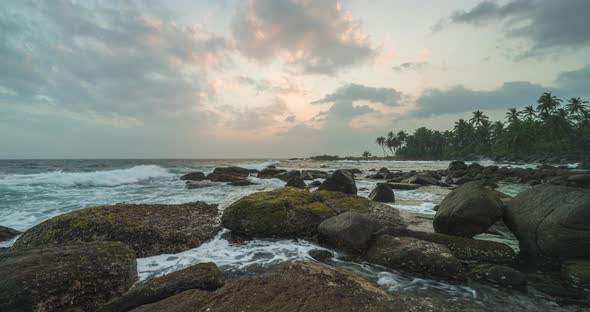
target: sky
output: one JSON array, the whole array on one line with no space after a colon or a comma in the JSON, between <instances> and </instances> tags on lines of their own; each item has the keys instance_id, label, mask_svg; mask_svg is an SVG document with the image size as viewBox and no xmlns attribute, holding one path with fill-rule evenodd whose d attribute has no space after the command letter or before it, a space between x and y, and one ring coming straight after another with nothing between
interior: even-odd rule
<instances>
[{"instance_id":1,"label":"sky","mask_svg":"<svg viewBox=\"0 0 590 312\"><path fill-rule=\"evenodd\" d=\"M0 158L281 158L331 154L359 156L364 150L380 155L375 138L389 131L411 131L422 126L440 130L451 129L457 118L467 118L478 108L494 120L504 118L506 109L534 104L543 91L565 98L580 96L590 99L590 0L445 0L321 0L144 0L140 1L80 0L3 0L0 9Z\"/></svg>"}]
</instances>

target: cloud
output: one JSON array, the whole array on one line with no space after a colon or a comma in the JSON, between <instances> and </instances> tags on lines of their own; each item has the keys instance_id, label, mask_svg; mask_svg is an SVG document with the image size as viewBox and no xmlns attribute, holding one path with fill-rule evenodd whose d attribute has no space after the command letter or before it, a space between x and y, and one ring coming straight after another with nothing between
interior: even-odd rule
<instances>
[{"instance_id":1,"label":"cloud","mask_svg":"<svg viewBox=\"0 0 590 312\"><path fill-rule=\"evenodd\" d=\"M342 10L340 2L326 1L291 0L287 1L265 0L242 1L232 21L232 32L238 50L249 58L260 62L267 63L273 61L276 56L281 56L286 63L300 72L318 74L332 74L344 68L365 62L376 55L376 50L371 47L368 34L363 31L361 21L352 17L349 13Z\"/></svg>"},{"instance_id":2,"label":"cloud","mask_svg":"<svg viewBox=\"0 0 590 312\"><path fill-rule=\"evenodd\" d=\"M225 111L231 114L230 119L227 125L232 128L244 130L249 130L258 129L280 125L283 120L293 117L284 100L280 97L276 97L269 103L271 104L253 107L245 107L240 109L229 107L224 107Z\"/></svg>"},{"instance_id":3,"label":"cloud","mask_svg":"<svg viewBox=\"0 0 590 312\"><path fill-rule=\"evenodd\" d=\"M551 92L560 97L565 98L577 96L588 97L590 93L588 86L590 82L590 64L580 69L559 74L555 82L556 87L544 86L525 81L507 82L494 90L474 90L459 85L446 90L436 89L426 89L416 100L416 109L408 114L412 117L429 117L442 114L470 112L478 109L487 110L501 110L513 107L521 107L534 104L543 92Z\"/></svg>"},{"instance_id":4,"label":"cloud","mask_svg":"<svg viewBox=\"0 0 590 312\"><path fill-rule=\"evenodd\" d=\"M529 56L557 48L578 48L590 46L590 34L587 30L588 26L586 19L587 12L590 12L590 1L582 0L548 1L522 0L512 0L504 4L499 4L495 1L483 1L468 11L455 11L449 18L449 23L460 24L483 25L494 22L501 22L504 26L504 33L508 38L525 39L531 43L531 48L522 56ZM445 26L437 25L438 29Z\"/></svg>"},{"instance_id":5,"label":"cloud","mask_svg":"<svg viewBox=\"0 0 590 312\"><path fill-rule=\"evenodd\" d=\"M389 106L398 106L401 98L401 93L393 88L383 88L371 87L358 84L347 84L337 89L334 93L328 94L322 98L311 103L313 104L317 104L337 102L351 102L363 100L375 103L380 103Z\"/></svg>"},{"instance_id":6,"label":"cloud","mask_svg":"<svg viewBox=\"0 0 590 312\"><path fill-rule=\"evenodd\" d=\"M286 77L283 77L282 81L275 82L264 79L256 79L251 77L245 76L238 76L234 79L240 84L254 88L258 94L268 92L276 94L287 94L291 93L298 94L304 94L305 92L299 84L292 80Z\"/></svg>"},{"instance_id":7,"label":"cloud","mask_svg":"<svg viewBox=\"0 0 590 312\"><path fill-rule=\"evenodd\" d=\"M228 54L232 47L227 40L197 27L182 27L166 17L151 14L158 8L144 7L128 2L99 2L91 8L77 2L61 0L46 2L21 1L5 4L0 14L0 68L0 102L12 105L30 105L34 103L52 106L59 110L64 110L77 114L96 114L98 119L116 115L120 119L152 120L163 116L172 117L181 112L194 113L206 89L208 71L224 68L232 63Z\"/></svg>"},{"instance_id":8,"label":"cloud","mask_svg":"<svg viewBox=\"0 0 590 312\"><path fill-rule=\"evenodd\" d=\"M428 62L406 62L394 67L393 68L394 71L399 72L403 72L417 70L423 69L429 66L431 64Z\"/></svg>"}]
</instances>

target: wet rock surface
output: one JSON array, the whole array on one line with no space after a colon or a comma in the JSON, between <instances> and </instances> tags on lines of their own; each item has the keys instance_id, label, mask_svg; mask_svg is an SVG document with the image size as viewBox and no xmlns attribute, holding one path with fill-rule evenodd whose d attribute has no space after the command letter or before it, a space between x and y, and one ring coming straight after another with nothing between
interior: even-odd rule
<instances>
[{"instance_id":1,"label":"wet rock surface","mask_svg":"<svg viewBox=\"0 0 590 312\"><path fill-rule=\"evenodd\" d=\"M20 234L21 234L21 232L14 229L2 226L0 226L0 242L5 241L12 239Z\"/></svg>"}]
</instances>

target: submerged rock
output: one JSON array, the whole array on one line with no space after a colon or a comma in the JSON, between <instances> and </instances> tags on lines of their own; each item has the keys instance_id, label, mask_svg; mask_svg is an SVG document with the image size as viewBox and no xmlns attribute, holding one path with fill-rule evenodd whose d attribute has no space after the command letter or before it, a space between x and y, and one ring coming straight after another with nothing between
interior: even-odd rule
<instances>
[{"instance_id":1,"label":"submerged rock","mask_svg":"<svg viewBox=\"0 0 590 312\"><path fill-rule=\"evenodd\" d=\"M308 252L309 256L316 260L320 262L326 262L334 257L334 254L328 250L314 249L315 250L311 250Z\"/></svg>"},{"instance_id":2,"label":"submerged rock","mask_svg":"<svg viewBox=\"0 0 590 312\"><path fill-rule=\"evenodd\" d=\"M310 238L316 234L318 225L324 220L330 218L347 211L353 211L367 214L375 218L380 224L398 228L404 225L398 211L394 208L357 196L335 192L321 191L311 192L291 187L286 187L267 192L261 192L249 195L232 204L225 209L221 219L224 227L241 234L253 237L261 237Z\"/></svg>"},{"instance_id":3,"label":"submerged rock","mask_svg":"<svg viewBox=\"0 0 590 312\"><path fill-rule=\"evenodd\" d=\"M430 277L438 277L453 280L464 280L463 272L461 264L453 255L449 249L443 245L408 237L395 237L388 235L382 235L375 240L365 255L369 261L394 269L398 269L419 274Z\"/></svg>"},{"instance_id":4,"label":"submerged rock","mask_svg":"<svg viewBox=\"0 0 590 312\"><path fill-rule=\"evenodd\" d=\"M181 176L180 179L181 180L194 181L198 181L205 180L206 178L204 173L202 172L192 172Z\"/></svg>"},{"instance_id":5,"label":"submerged rock","mask_svg":"<svg viewBox=\"0 0 590 312\"><path fill-rule=\"evenodd\" d=\"M504 208L502 203L493 192L476 182L472 182L463 185L457 188L447 195L440 204L434 219L433 225L436 232L446 234L467 237L471 237L483 233L502 217Z\"/></svg>"},{"instance_id":6,"label":"submerged rock","mask_svg":"<svg viewBox=\"0 0 590 312\"><path fill-rule=\"evenodd\" d=\"M95 311L107 301L123 293L132 286L137 277L135 254L131 248L125 244L118 242L94 242L88 243L61 246L57 247L44 247L4 252L0 256L0 311Z\"/></svg>"},{"instance_id":7,"label":"submerged rock","mask_svg":"<svg viewBox=\"0 0 590 312\"><path fill-rule=\"evenodd\" d=\"M349 211L334 217L327 219L320 223L318 229L320 242L321 241L331 246L342 249L355 252L363 252L367 247L372 235L380 226L366 214Z\"/></svg>"},{"instance_id":8,"label":"submerged rock","mask_svg":"<svg viewBox=\"0 0 590 312\"><path fill-rule=\"evenodd\" d=\"M199 263L178 271L159 277L153 279L134 287L122 296L110 302L101 309L100 312L124 312L143 305L160 301L187 290L196 289L212 291L222 287L224 283L223 274L214 263Z\"/></svg>"},{"instance_id":9,"label":"submerged rock","mask_svg":"<svg viewBox=\"0 0 590 312\"><path fill-rule=\"evenodd\" d=\"M326 191L332 191L339 192L356 195L357 193L357 189L353 175L351 172L344 170L337 170L319 186L319 190Z\"/></svg>"},{"instance_id":10,"label":"submerged rock","mask_svg":"<svg viewBox=\"0 0 590 312\"><path fill-rule=\"evenodd\" d=\"M386 184L378 184L372 191L369 196L369 199L380 202L384 202L391 203L395 202L395 196L393 190Z\"/></svg>"},{"instance_id":11,"label":"submerged rock","mask_svg":"<svg viewBox=\"0 0 590 312\"><path fill-rule=\"evenodd\" d=\"M237 186L244 186L255 185L255 183L254 183L248 179L244 178L240 179L237 179L229 183L228 184L228 185Z\"/></svg>"},{"instance_id":12,"label":"submerged rock","mask_svg":"<svg viewBox=\"0 0 590 312\"><path fill-rule=\"evenodd\" d=\"M104 241L119 241L127 243L136 253L139 258L167 253L175 253L193 248L212 238L220 229L216 220L218 213L217 206L201 202L176 205L152 204L121 204L82 209L64 214L50 219L26 231L14 244L13 249L21 249L31 247L42 247L69 244L77 242Z\"/></svg>"},{"instance_id":13,"label":"submerged rock","mask_svg":"<svg viewBox=\"0 0 590 312\"><path fill-rule=\"evenodd\" d=\"M428 311L433 304L428 297L421 300L410 300L389 294L373 282L357 274L341 270L321 264L291 262L280 266L267 273L245 277L230 282L225 286L212 293L198 290L189 290L154 304L141 306L134 312L169 311L326 311L395 311L399 312L422 311ZM446 311L443 301L436 311Z\"/></svg>"},{"instance_id":14,"label":"submerged rock","mask_svg":"<svg viewBox=\"0 0 590 312\"><path fill-rule=\"evenodd\" d=\"M519 271L508 266L487 264L479 264L481 265L476 265L471 268L471 272L473 277L499 286L508 287L516 289L525 289L527 284L526 275Z\"/></svg>"},{"instance_id":15,"label":"submerged rock","mask_svg":"<svg viewBox=\"0 0 590 312\"><path fill-rule=\"evenodd\" d=\"M525 255L573 258L590 258L590 190L570 187L557 186L545 184L534 187L515 196L508 204L504 219L506 224L519 240L521 250Z\"/></svg>"},{"instance_id":16,"label":"submerged rock","mask_svg":"<svg viewBox=\"0 0 590 312\"><path fill-rule=\"evenodd\" d=\"M10 240L22 233L21 232L8 227L0 226L0 242Z\"/></svg>"}]
</instances>

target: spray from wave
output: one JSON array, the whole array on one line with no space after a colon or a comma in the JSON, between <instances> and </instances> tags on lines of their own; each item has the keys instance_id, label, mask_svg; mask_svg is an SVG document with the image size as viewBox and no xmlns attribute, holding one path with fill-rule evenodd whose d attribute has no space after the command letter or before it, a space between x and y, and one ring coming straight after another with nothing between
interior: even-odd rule
<instances>
[{"instance_id":1,"label":"spray from wave","mask_svg":"<svg viewBox=\"0 0 590 312\"><path fill-rule=\"evenodd\" d=\"M159 178L169 178L175 176L164 168L154 165L139 165L130 168L105 171L83 172L66 172L58 171L46 173L34 174L21 174L0 176L0 185L8 186L27 185L54 185L66 187L77 186L114 186L139 183L148 181Z\"/></svg>"}]
</instances>

